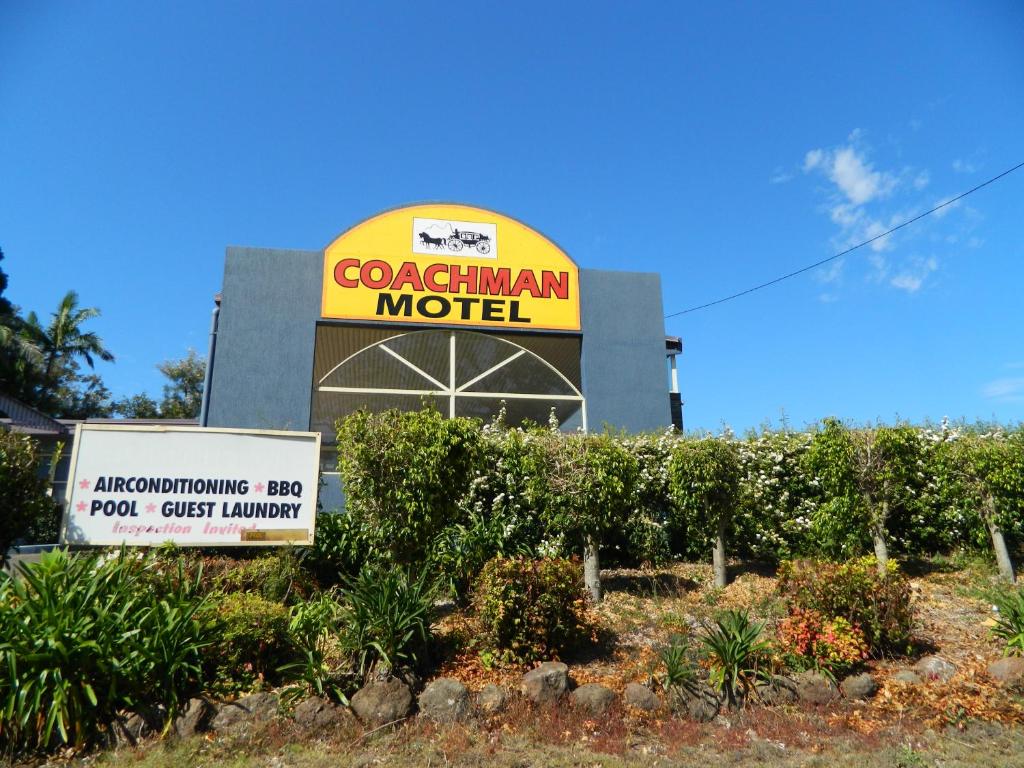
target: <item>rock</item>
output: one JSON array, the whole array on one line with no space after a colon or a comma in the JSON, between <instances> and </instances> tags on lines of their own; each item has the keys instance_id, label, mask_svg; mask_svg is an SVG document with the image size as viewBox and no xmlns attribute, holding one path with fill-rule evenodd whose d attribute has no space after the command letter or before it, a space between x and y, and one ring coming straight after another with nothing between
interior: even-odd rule
<instances>
[{"instance_id":1,"label":"rock","mask_svg":"<svg viewBox=\"0 0 1024 768\"><path fill-rule=\"evenodd\" d=\"M604 715L616 700L616 694L610 688L598 683L589 683L579 687L572 692L571 697L574 705L580 709L594 716Z\"/></svg>"},{"instance_id":2,"label":"rock","mask_svg":"<svg viewBox=\"0 0 1024 768\"><path fill-rule=\"evenodd\" d=\"M355 693L351 700L352 710L362 723L371 727L377 727L399 721L409 716L412 710L413 698L409 687L403 682L395 678L390 678L386 680L371 682Z\"/></svg>"},{"instance_id":3,"label":"rock","mask_svg":"<svg viewBox=\"0 0 1024 768\"><path fill-rule=\"evenodd\" d=\"M418 704L421 715L438 722L454 722L464 720L469 713L470 706L468 689L458 680L451 678L440 678L431 682L418 697Z\"/></svg>"},{"instance_id":4,"label":"rock","mask_svg":"<svg viewBox=\"0 0 1024 768\"><path fill-rule=\"evenodd\" d=\"M131 747L136 746L140 741L162 729L166 712L161 708L147 708L143 711L123 713L115 717L109 727L109 739L113 748Z\"/></svg>"},{"instance_id":5,"label":"rock","mask_svg":"<svg viewBox=\"0 0 1024 768\"><path fill-rule=\"evenodd\" d=\"M545 662L523 676L520 686L521 692L530 700L535 703L544 703L556 701L568 691L569 687L568 667L562 662Z\"/></svg>"},{"instance_id":6,"label":"rock","mask_svg":"<svg viewBox=\"0 0 1024 768\"><path fill-rule=\"evenodd\" d=\"M352 719L352 714L348 709L322 697L311 696L302 700L294 709L293 716L296 723L305 729L312 731L319 731L329 729L334 729Z\"/></svg>"},{"instance_id":7,"label":"rock","mask_svg":"<svg viewBox=\"0 0 1024 768\"><path fill-rule=\"evenodd\" d=\"M487 684L477 695L476 700L477 706L482 713L489 715L497 714L503 711L507 705L509 697L508 689L494 684Z\"/></svg>"},{"instance_id":8,"label":"rock","mask_svg":"<svg viewBox=\"0 0 1024 768\"><path fill-rule=\"evenodd\" d=\"M946 682L951 679L958 669L955 665L937 656L927 656L918 661L913 668L924 680L939 680Z\"/></svg>"},{"instance_id":9,"label":"rock","mask_svg":"<svg viewBox=\"0 0 1024 768\"><path fill-rule=\"evenodd\" d=\"M240 730L248 726L260 724L270 721L278 714L279 706L279 699L276 694L264 692L247 695L233 702L224 703L219 706L212 723L213 729L219 731Z\"/></svg>"},{"instance_id":10,"label":"rock","mask_svg":"<svg viewBox=\"0 0 1024 768\"><path fill-rule=\"evenodd\" d=\"M758 683L755 688L757 699L766 706L776 706L796 703L798 697L796 684L792 678L781 675L773 675L769 681Z\"/></svg>"},{"instance_id":11,"label":"rock","mask_svg":"<svg viewBox=\"0 0 1024 768\"><path fill-rule=\"evenodd\" d=\"M988 675L1007 688L1024 690L1024 657L1007 657L997 660L988 666Z\"/></svg>"},{"instance_id":12,"label":"rock","mask_svg":"<svg viewBox=\"0 0 1024 768\"><path fill-rule=\"evenodd\" d=\"M893 675L891 679L896 682L909 685L918 685L923 683L923 678L915 672L911 670L902 670Z\"/></svg>"},{"instance_id":13,"label":"rock","mask_svg":"<svg viewBox=\"0 0 1024 768\"><path fill-rule=\"evenodd\" d=\"M179 716L174 719L174 731L180 738L188 738L207 730L215 711L213 705L204 698L191 698Z\"/></svg>"},{"instance_id":14,"label":"rock","mask_svg":"<svg viewBox=\"0 0 1024 768\"><path fill-rule=\"evenodd\" d=\"M627 706L642 710L651 712L659 710L663 705L659 697L647 687L639 683L634 682L627 685L623 695L624 702Z\"/></svg>"},{"instance_id":15,"label":"rock","mask_svg":"<svg viewBox=\"0 0 1024 768\"><path fill-rule=\"evenodd\" d=\"M699 722L709 722L717 717L721 707L721 701L712 689L706 685L700 684L690 684L679 686L673 686L668 691L669 705L674 713L688 717Z\"/></svg>"},{"instance_id":16,"label":"rock","mask_svg":"<svg viewBox=\"0 0 1024 768\"><path fill-rule=\"evenodd\" d=\"M844 696L850 699L867 699L874 695L878 688L877 684L873 677L868 673L863 673L856 675L847 677L840 683L840 688Z\"/></svg>"},{"instance_id":17,"label":"rock","mask_svg":"<svg viewBox=\"0 0 1024 768\"><path fill-rule=\"evenodd\" d=\"M829 704L838 697L839 693L836 684L820 673L810 670L797 674L794 678L797 697L801 701L819 705Z\"/></svg>"}]
</instances>

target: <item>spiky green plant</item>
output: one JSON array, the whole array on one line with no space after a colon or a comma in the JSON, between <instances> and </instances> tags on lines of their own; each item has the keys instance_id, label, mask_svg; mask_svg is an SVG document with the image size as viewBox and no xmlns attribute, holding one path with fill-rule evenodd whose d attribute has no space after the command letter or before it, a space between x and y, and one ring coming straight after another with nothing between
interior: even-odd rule
<instances>
[{"instance_id":1,"label":"spiky green plant","mask_svg":"<svg viewBox=\"0 0 1024 768\"><path fill-rule=\"evenodd\" d=\"M696 678L696 674L688 654L690 645L684 640L677 638L673 638L672 642L660 651L660 659L665 671L661 679L663 687L667 690L671 688L692 684Z\"/></svg>"},{"instance_id":2,"label":"spiky green plant","mask_svg":"<svg viewBox=\"0 0 1024 768\"><path fill-rule=\"evenodd\" d=\"M216 627L199 615L204 601L198 594L198 575L195 582L156 576L148 558L134 559L123 550L110 560L97 555L73 556L61 551L44 554L39 563L23 566L18 576L0 575L0 741L16 749L48 748L60 743L80 746L90 743L118 711L161 703L166 705L172 718L181 700L201 686L202 650L213 642Z\"/></svg>"},{"instance_id":3,"label":"spiky green plant","mask_svg":"<svg viewBox=\"0 0 1024 768\"><path fill-rule=\"evenodd\" d=\"M311 692L319 696L329 696L347 705L348 700L345 694L345 675L347 671L341 668L339 633L343 627L344 610L333 592L323 592L316 596L296 604L290 610L288 631L290 640L298 656L298 660L280 667L277 671L297 675L299 682L289 687L286 692L287 697L295 699L302 695Z\"/></svg>"},{"instance_id":4,"label":"spiky green plant","mask_svg":"<svg viewBox=\"0 0 1024 768\"><path fill-rule=\"evenodd\" d=\"M735 707L745 700L752 689L769 648L769 643L761 638L765 624L752 621L747 610L729 610L720 615L713 626L708 627L701 640L710 657L711 667L710 683L723 693L729 706Z\"/></svg>"},{"instance_id":5,"label":"spiky green plant","mask_svg":"<svg viewBox=\"0 0 1024 768\"><path fill-rule=\"evenodd\" d=\"M1005 643L1004 655L1011 656L1024 656L1024 589L1016 588L1004 592L998 595L995 600L995 605L998 611L998 617L995 625L992 629L992 634Z\"/></svg>"},{"instance_id":6,"label":"spiky green plant","mask_svg":"<svg viewBox=\"0 0 1024 768\"><path fill-rule=\"evenodd\" d=\"M367 567L341 587L341 644L352 656L357 676L364 677L376 669L391 670L403 665L415 665L427 649L431 636L430 614L438 588L424 568L416 578L403 569L391 567Z\"/></svg>"}]
</instances>

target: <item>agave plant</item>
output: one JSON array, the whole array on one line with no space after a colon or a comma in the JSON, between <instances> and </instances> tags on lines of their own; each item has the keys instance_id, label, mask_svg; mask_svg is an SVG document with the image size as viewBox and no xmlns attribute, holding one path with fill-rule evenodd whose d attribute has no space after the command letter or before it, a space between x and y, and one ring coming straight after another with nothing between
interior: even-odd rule
<instances>
[{"instance_id":1,"label":"agave plant","mask_svg":"<svg viewBox=\"0 0 1024 768\"><path fill-rule=\"evenodd\" d=\"M735 707L745 700L756 680L760 666L767 654L769 643L761 638L765 624L752 621L747 611L729 610L720 615L714 625L709 627L701 640L710 657L711 667L710 683L723 693L729 706Z\"/></svg>"},{"instance_id":2,"label":"agave plant","mask_svg":"<svg viewBox=\"0 0 1024 768\"><path fill-rule=\"evenodd\" d=\"M695 682L696 674L688 656L689 644L684 640L677 637L672 639L671 643L660 652L660 659L665 670L662 676L662 685L666 690L676 687L686 686Z\"/></svg>"}]
</instances>

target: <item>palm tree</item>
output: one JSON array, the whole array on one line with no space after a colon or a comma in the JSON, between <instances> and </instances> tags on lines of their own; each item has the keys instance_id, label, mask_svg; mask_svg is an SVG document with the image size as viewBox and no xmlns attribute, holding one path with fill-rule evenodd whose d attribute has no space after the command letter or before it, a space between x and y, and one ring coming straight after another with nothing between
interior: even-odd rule
<instances>
[{"instance_id":1,"label":"palm tree","mask_svg":"<svg viewBox=\"0 0 1024 768\"><path fill-rule=\"evenodd\" d=\"M76 291L69 291L61 300L48 325L44 328L33 311L27 315L26 324L30 337L41 353L43 362L43 387L45 394L51 394L57 389L64 366L72 364L81 357L90 368L94 368L94 357L109 362L114 361L114 355L105 348L102 340L95 332L83 332L82 327L86 321L98 317L101 312L96 308L80 308Z\"/></svg>"},{"instance_id":2,"label":"palm tree","mask_svg":"<svg viewBox=\"0 0 1024 768\"><path fill-rule=\"evenodd\" d=\"M14 359L24 359L32 363L39 363L42 359L40 351L33 341L21 333L18 328L18 319L14 317L0 317L0 349Z\"/></svg>"},{"instance_id":3,"label":"palm tree","mask_svg":"<svg viewBox=\"0 0 1024 768\"><path fill-rule=\"evenodd\" d=\"M42 357L38 348L24 333L24 322L19 315L17 308L3 295L8 285L8 277L0 267L0 379L25 364L36 365L41 363ZM4 258L3 252L0 248L0 263Z\"/></svg>"}]
</instances>

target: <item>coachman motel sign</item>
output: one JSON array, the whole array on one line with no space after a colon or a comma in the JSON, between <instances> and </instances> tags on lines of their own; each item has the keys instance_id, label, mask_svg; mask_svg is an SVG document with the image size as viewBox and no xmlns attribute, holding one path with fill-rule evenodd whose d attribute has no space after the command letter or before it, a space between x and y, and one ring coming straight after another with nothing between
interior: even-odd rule
<instances>
[{"instance_id":1,"label":"coachman motel sign","mask_svg":"<svg viewBox=\"0 0 1024 768\"><path fill-rule=\"evenodd\" d=\"M490 211L462 205L432 204L406 207L380 214L345 232L325 249L322 306L322 317L332 319L474 326L529 330L580 330L578 269L571 259L548 239L518 221Z\"/></svg>"}]
</instances>

